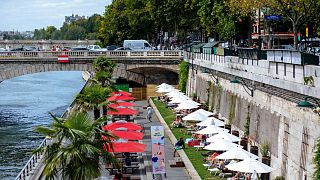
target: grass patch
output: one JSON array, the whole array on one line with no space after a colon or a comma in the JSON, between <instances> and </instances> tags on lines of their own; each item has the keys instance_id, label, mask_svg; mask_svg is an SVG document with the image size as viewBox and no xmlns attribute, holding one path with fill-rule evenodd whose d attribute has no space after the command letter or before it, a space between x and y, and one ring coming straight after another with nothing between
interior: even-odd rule
<instances>
[{"instance_id":1,"label":"grass patch","mask_svg":"<svg viewBox=\"0 0 320 180\"><path fill-rule=\"evenodd\" d=\"M223 178L220 178L209 173L207 169L203 167L203 157L200 153L205 153L208 151L196 151L196 149L192 147L188 147L186 144L186 148L184 150L189 159L198 173L201 178L204 179L220 180ZM173 128L170 126L175 119L176 117L175 112L167 108L165 104L153 97L153 101L158 110L165 121L170 128L174 135L177 139L181 138L181 137L185 139L190 137L190 135L186 134L186 128Z\"/></svg>"}]
</instances>

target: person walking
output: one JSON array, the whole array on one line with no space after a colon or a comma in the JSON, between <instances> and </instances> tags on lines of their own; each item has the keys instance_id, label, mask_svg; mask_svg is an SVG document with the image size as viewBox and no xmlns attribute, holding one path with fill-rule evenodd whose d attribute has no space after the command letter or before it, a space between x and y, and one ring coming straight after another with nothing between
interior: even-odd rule
<instances>
[{"instance_id":1,"label":"person walking","mask_svg":"<svg viewBox=\"0 0 320 180\"><path fill-rule=\"evenodd\" d=\"M150 121L148 122L153 122L151 120L153 112L153 110L151 106L149 104L147 107L147 112L146 119Z\"/></svg>"}]
</instances>

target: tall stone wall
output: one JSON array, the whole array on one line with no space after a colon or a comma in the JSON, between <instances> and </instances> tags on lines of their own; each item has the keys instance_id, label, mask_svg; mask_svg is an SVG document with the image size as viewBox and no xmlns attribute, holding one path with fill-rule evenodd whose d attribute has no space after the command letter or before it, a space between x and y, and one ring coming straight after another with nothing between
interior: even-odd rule
<instances>
[{"instance_id":1,"label":"tall stone wall","mask_svg":"<svg viewBox=\"0 0 320 180\"><path fill-rule=\"evenodd\" d=\"M255 89L253 98L247 94L241 84L232 84L227 80L219 77L219 85L212 81L207 95L208 99L209 109L218 114L221 119L224 119L232 125L232 130L240 130L240 136L242 136L245 129L244 126L247 120L248 113L250 118L250 136L251 144L258 145L265 142L269 142L271 146L270 148L271 158L271 166L275 169L271 174L271 180L277 176L283 176L287 179L301 179L302 175L306 173L307 179L311 179L314 169L314 165L312 162L316 141L320 136L320 131L318 130L320 126L320 117L309 109L297 107L295 103ZM198 96L205 97L202 93L204 92L200 86L211 79L209 75L205 73L192 73L190 69L189 74L194 74L194 79L188 79L188 86L189 92L195 92ZM304 140L303 136L308 137ZM198 81L204 81L203 83Z\"/></svg>"}]
</instances>

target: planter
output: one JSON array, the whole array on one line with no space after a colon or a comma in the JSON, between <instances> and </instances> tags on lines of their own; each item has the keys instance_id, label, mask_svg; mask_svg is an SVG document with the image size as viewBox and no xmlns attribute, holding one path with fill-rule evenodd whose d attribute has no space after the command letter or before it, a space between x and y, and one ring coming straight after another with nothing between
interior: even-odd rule
<instances>
[{"instance_id":1,"label":"planter","mask_svg":"<svg viewBox=\"0 0 320 180\"><path fill-rule=\"evenodd\" d=\"M253 155L254 154L258 156L258 146L250 146L250 151Z\"/></svg>"},{"instance_id":2,"label":"planter","mask_svg":"<svg viewBox=\"0 0 320 180\"><path fill-rule=\"evenodd\" d=\"M271 158L267 156L263 156L262 159L262 163L266 164L266 165L270 166L271 162ZM261 180L269 180L270 178L270 173L262 173L261 176Z\"/></svg>"},{"instance_id":3,"label":"planter","mask_svg":"<svg viewBox=\"0 0 320 180\"><path fill-rule=\"evenodd\" d=\"M231 125L225 124L224 128L230 131L229 132L231 131Z\"/></svg>"},{"instance_id":4,"label":"planter","mask_svg":"<svg viewBox=\"0 0 320 180\"><path fill-rule=\"evenodd\" d=\"M248 139L244 137L242 137L240 143L241 147L242 145L244 150L248 150L248 144L247 146L248 142Z\"/></svg>"},{"instance_id":5,"label":"planter","mask_svg":"<svg viewBox=\"0 0 320 180\"><path fill-rule=\"evenodd\" d=\"M233 130L231 132L232 135L239 137L239 131Z\"/></svg>"}]
</instances>

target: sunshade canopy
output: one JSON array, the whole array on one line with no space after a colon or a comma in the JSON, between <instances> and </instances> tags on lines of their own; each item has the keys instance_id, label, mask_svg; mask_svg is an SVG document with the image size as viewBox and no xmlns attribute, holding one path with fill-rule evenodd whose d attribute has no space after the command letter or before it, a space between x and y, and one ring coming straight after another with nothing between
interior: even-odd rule
<instances>
[{"instance_id":1,"label":"sunshade canopy","mask_svg":"<svg viewBox=\"0 0 320 180\"><path fill-rule=\"evenodd\" d=\"M206 126L204 127L212 125L217 126L224 126L225 123L223 121L216 119L218 118L212 117L208 117L207 119L199 123L197 123L197 126Z\"/></svg>"},{"instance_id":2,"label":"sunshade canopy","mask_svg":"<svg viewBox=\"0 0 320 180\"><path fill-rule=\"evenodd\" d=\"M133 140L142 140L142 139L144 135L142 132L132 131L127 131L117 130L113 130L115 131L111 131L111 135L112 134L117 137L122 139Z\"/></svg>"},{"instance_id":3,"label":"sunshade canopy","mask_svg":"<svg viewBox=\"0 0 320 180\"><path fill-rule=\"evenodd\" d=\"M210 135L214 134L218 134L218 133L223 131L228 132L229 130L222 128L214 126L210 125L212 126L208 126L205 128L195 132L197 134L208 134Z\"/></svg>"},{"instance_id":4,"label":"sunshade canopy","mask_svg":"<svg viewBox=\"0 0 320 180\"><path fill-rule=\"evenodd\" d=\"M131 107L136 106L136 104L129 102L115 102L117 103L113 103L109 105L108 106L108 107L115 108L120 107L118 106Z\"/></svg>"},{"instance_id":5,"label":"sunshade canopy","mask_svg":"<svg viewBox=\"0 0 320 180\"><path fill-rule=\"evenodd\" d=\"M274 169L269 166L266 165L254 159L248 158L250 159L246 159L240 162L225 166L230 170L235 171L237 171L249 173L255 173L253 172L260 173L268 173L274 170Z\"/></svg>"},{"instance_id":6,"label":"sunshade canopy","mask_svg":"<svg viewBox=\"0 0 320 180\"><path fill-rule=\"evenodd\" d=\"M213 113L208 111L202 110L204 109L200 109L196 111L191 113L184 117L182 119L186 121L203 121L207 119L209 117L207 116L213 115Z\"/></svg>"},{"instance_id":7,"label":"sunshade canopy","mask_svg":"<svg viewBox=\"0 0 320 180\"><path fill-rule=\"evenodd\" d=\"M106 99L109 101L113 101L126 100L135 100L135 98L131 96L128 95L116 94Z\"/></svg>"},{"instance_id":8,"label":"sunshade canopy","mask_svg":"<svg viewBox=\"0 0 320 180\"><path fill-rule=\"evenodd\" d=\"M240 160L251 158L256 159L260 158L259 157L241 148L236 148L229 150L223 153L216 157L216 159L242 159Z\"/></svg>"},{"instance_id":9,"label":"sunshade canopy","mask_svg":"<svg viewBox=\"0 0 320 180\"><path fill-rule=\"evenodd\" d=\"M107 115L134 115L138 114L138 111L137 110L133 110L133 109L121 106L120 106L116 108L113 108L113 110L109 110L107 113Z\"/></svg>"},{"instance_id":10,"label":"sunshade canopy","mask_svg":"<svg viewBox=\"0 0 320 180\"><path fill-rule=\"evenodd\" d=\"M142 127L134 123L128 122L116 122L109 124L102 127L102 130L116 130L120 128L124 128L130 131L139 130L137 131L142 130Z\"/></svg>"},{"instance_id":11,"label":"sunshade canopy","mask_svg":"<svg viewBox=\"0 0 320 180\"><path fill-rule=\"evenodd\" d=\"M132 94L128 92L119 90L119 91L112 92L112 95L117 95L118 94L126 96L132 96Z\"/></svg>"},{"instance_id":12,"label":"sunshade canopy","mask_svg":"<svg viewBox=\"0 0 320 180\"><path fill-rule=\"evenodd\" d=\"M114 142L112 143L112 147L111 149L109 145L105 145L105 150L109 151L110 152L120 153L129 152L144 152L147 145L136 142L129 141L127 142Z\"/></svg>"},{"instance_id":13,"label":"sunshade canopy","mask_svg":"<svg viewBox=\"0 0 320 180\"><path fill-rule=\"evenodd\" d=\"M237 148L241 148L243 146L238 145L228 141L222 140L218 141L217 141L206 146L203 148L206 150L223 151L227 151L231 149Z\"/></svg>"},{"instance_id":14,"label":"sunshade canopy","mask_svg":"<svg viewBox=\"0 0 320 180\"><path fill-rule=\"evenodd\" d=\"M186 102L182 102L174 109L178 110L191 109L199 108L198 107L198 106L187 102L185 101Z\"/></svg>"},{"instance_id":15,"label":"sunshade canopy","mask_svg":"<svg viewBox=\"0 0 320 180\"><path fill-rule=\"evenodd\" d=\"M224 131L220 132L219 133L214 135L207 139L205 140L208 142L213 142L219 140L226 140L232 142L237 142L241 140L240 138L229 133Z\"/></svg>"}]
</instances>

